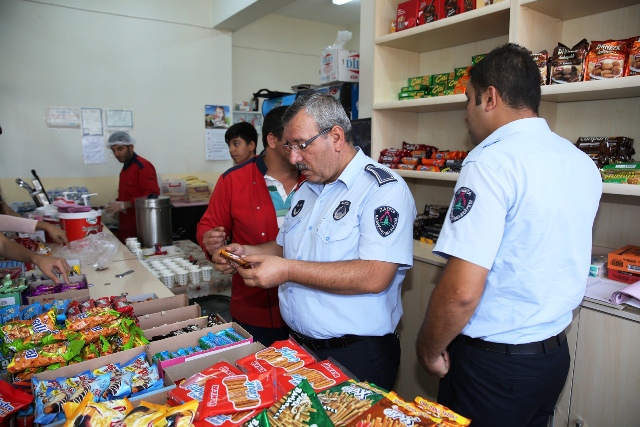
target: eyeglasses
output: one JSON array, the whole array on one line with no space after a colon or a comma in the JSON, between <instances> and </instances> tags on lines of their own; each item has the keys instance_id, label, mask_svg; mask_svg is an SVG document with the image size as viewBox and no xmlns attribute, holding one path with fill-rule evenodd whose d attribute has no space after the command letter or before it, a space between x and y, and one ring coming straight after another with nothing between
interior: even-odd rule
<instances>
[{"instance_id":1,"label":"eyeglasses","mask_svg":"<svg viewBox=\"0 0 640 427\"><path fill-rule=\"evenodd\" d=\"M296 151L299 149L300 151L304 151L313 141L322 135L326 134L328 132L333 129L333 126L323 130L319 133L305 142L298 144L292 144L287 141L283 144L283 146L286 150L291 151L291 150Z\"/></svg>"}]
</instances>

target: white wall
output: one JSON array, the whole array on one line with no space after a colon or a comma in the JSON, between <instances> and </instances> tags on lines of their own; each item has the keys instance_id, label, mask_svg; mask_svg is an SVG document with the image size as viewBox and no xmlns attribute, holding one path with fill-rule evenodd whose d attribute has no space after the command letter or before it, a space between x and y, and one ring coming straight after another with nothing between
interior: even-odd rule
<instances>
[{"instance_id":1,"label":"white wall","mask_svg":"<svg viewBox=\"0 0 640 427\"><path fill-rule=\"evenodd\" d=\"M205 161L204 156L204 104L233 104L250 100L253 93L261 89L289 91L292 84L307 83L318 84L320 55L324 47L333 44L340 29L352 31L352 39L344 48L359 51L360 26L345 28L271 14L233 33L212 29L212 0L0 0L0 124L4 131L0 138L0 186L8 202L30 200L27 192L13 183L18 176L29 182L31 169L36 169L47 188L83 185L100 195L91 199L96 204L103 204L116 198L117 180L121 165L109 154L105 165L83 165L80 129L47 129L45 115L47 107L132 109L134 122L132 133L137 140L136 151L155 165L160 175L167 177L195 174L211 182L232 165L231 161Z\"/></svg>"},{"instance_id":2,"label":"white wall","mask_svg":"<svg viewBox=\"0 0 640 427\"><path fill-rule=\"evenodd\" d=\"M152 161L160 174L225 171L232 163L204 161L204 104L232 104L231 79L231 33L211 29L211 4L209 0L189 0L187 4L170 0L119 0L93 0L89 2L77 0L34 1L2 0L0 6L0 122L4 132L0 137L0 177L6 198L10 201L17 198L28 199L27 193L12 183L16 177L30 178L30 169L36 169L47 187L74 185L89 182L106 192L112 185L113 191L98 200L114 198L121 165L109 154L107 165L83 165L80 129L63 130L47 128L45 118L46 107L94 107L106 109L132 109L137 152Z\"/></svg>"},{"instance_id":3,"label":"white wall","mask_svg":"<svg viewBox=\"0 0 640 427\"><path fill-rule=\"evenodd\" d=\"M271 14L233 33L233 102L250 101L253 93L264 88L274 91L291 92L291 85L306 83L320 85L320 59L323 48L335 43L338 31L347 30L352 32L352 38L344 47L349 50L359 50L359 42L360 26L346 28Z\"/></svg>"}]
</instances>

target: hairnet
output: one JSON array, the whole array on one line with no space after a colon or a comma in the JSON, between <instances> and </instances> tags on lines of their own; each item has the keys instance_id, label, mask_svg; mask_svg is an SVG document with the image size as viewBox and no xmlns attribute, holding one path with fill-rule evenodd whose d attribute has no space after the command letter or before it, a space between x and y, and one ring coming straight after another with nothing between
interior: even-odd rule
<instances>
[{"instance_id":1,"label":"hairnet","mask_svg":"<svg viewBox=\"0 0 640 427\"><path fill-rule=\"evenodd\" d=\"M109 140L108 138L107 146L110 147L114 145L131 145L135 144L135 140L126 132L122 131L117 131L110 135Z\"/></svg>"}]
</instances>

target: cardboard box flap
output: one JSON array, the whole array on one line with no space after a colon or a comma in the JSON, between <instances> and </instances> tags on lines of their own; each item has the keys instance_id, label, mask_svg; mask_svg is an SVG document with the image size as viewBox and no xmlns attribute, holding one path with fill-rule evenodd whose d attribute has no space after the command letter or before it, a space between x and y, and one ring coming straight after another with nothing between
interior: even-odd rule
<instances>
[{"instance_id":1,"label":"cardboard box flap","mask_svg":"<svg viewBox=\"0 0 640 427\"><path fill-rule=\"evenodd\" d=\"M164 311L181 307L189 306L188 295L184 294L174 296L131 304L134 310L134 314L138 317L148 314Z\"/></svg>"},{"instance_id":2,"label":"cardboard box flap","mask_svg":"<svg viewBox=\"0 0 640 427\"><path fill-rule=\"evenodd\" d=\"M156 336L165 335L176 330L192 325L196 325L201 328L206 328L208 320L207 317L199 317L200 312L200 308L196 303L195 305L167 311L163 319L168 321L164 324L148 328L143 328L144 336L149 340ZM183 318L179 320L179 316L183 316ZM142 319L139 319L142 327ZM152 319L144 319L146 322ZM148 315L152 317L156 315Z\"/></svg>"}]
</instances>

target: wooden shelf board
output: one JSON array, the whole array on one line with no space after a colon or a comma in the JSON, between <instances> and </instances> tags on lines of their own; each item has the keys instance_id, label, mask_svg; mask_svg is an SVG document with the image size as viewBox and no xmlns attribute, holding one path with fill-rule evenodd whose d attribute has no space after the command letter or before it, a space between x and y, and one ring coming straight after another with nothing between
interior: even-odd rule
<instances>
[{"instance_id":1,"label":"wooden shelf board","mask_svg":"<svg viewBox=\"0 0 640 427\"><path fill-rule=\"evenodd\" d=\"M505 1L448 18L376 38L375 43L379 45L421 53L428 52L468 43L475 42L509 34L510 1Z\"/></svg>"},{"instance_id":2,"label":"wooden shelf board","mask_svg":"<svg viewBox=\"0 0 640 427\"><path fill-rule=\"evenodd\" d=\"M565 21L601 13L638 4L638 0L616 0L594 1L586 2L583 0L522 0L521 6L526 7L546 15Z\"/></svg>"}]
</instances>

